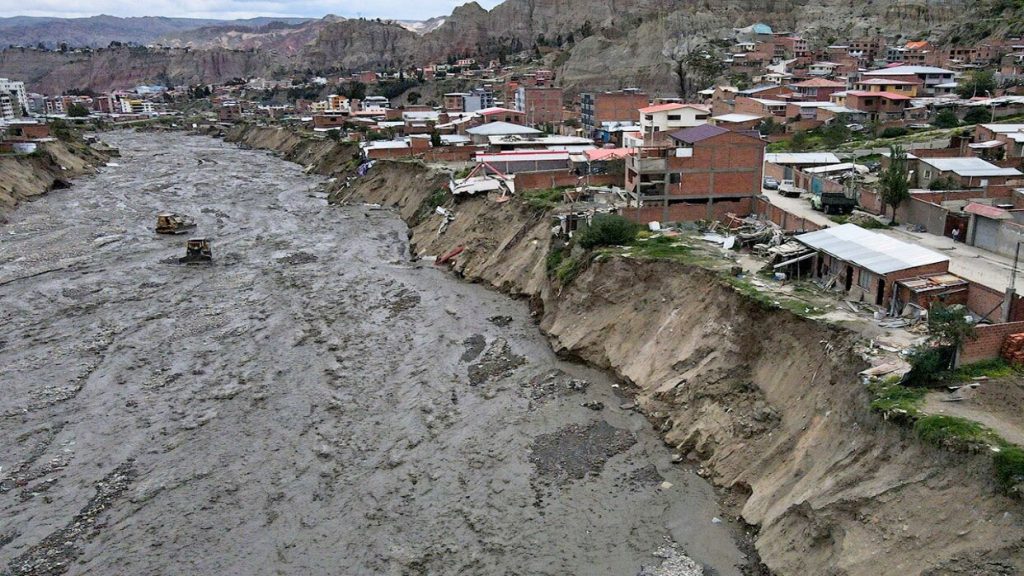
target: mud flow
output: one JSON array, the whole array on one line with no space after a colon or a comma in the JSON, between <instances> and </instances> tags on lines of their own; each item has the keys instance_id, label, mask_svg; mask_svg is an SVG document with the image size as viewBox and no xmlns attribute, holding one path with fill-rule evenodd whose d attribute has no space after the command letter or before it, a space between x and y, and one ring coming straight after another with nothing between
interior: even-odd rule
<instances>
[{"instance_id":1,"label":"mud flow","mask_svg":"<svg viewBox=\"0 0 1024 576\"><path fill-rule=\"evenodd\" d=\"M17 209L0 229L0 566L2 574L525 574L739 574L744 559L707 483L679 464L604 374L556 359L521 303L410 260L404 224L388 210L328 207L317 179L270 155L191 135L118 133L104 136L124 154L114 167ZM194 217L197 228L184 236L155 235L156 215L166 210ZM210 238L213 264L178 265L189 236Z\"/></svg>"}]
</instances>

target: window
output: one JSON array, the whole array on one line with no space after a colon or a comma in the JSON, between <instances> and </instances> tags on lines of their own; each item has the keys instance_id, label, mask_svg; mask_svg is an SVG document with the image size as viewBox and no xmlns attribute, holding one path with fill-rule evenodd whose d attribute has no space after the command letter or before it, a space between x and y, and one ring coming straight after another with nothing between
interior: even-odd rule
<instances>
[{"instance_id":1,"label":"window","mask_svg":"<svg viewBox=\"0 0 1024 576\"><path fill-rule=\"evenodd\" d=\"M866 270L860 269L858 276L858 286L865 290L871 290L873 281L873 274Z\"/></svg>"},{"instance_id":2,"label":"window","mask_svg":"<svg viewBox=\"0 0 1024 576\"><path fill-rule=\"evenodd\" d=\"M682 118L681 117L680 115L668 115L667 118L668 121L678 121Z\"/></svg>"},{"instance_id":3,"label":"window","mask_svg":"<svg viewBox=\"0 0 1024 576\"><path fill-rule=\"evenodd\" d=\"M672 184L680 184L681 182L681 173L670 173L669 176L669 183Z\"/></svg>"}]
</instances>

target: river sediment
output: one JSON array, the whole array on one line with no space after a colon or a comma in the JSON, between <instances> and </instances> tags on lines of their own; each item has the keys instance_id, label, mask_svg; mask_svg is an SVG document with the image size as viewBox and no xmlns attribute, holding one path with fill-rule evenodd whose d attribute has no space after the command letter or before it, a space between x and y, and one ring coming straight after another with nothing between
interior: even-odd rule
<instances>
[{"instance_id":1,"label":"river sediment","mask_svg":"<svg viewBox=\"0 0 1024 576\"><path fill-rule=\"evenodd\" d=\"M330 185L292 163L206 137L170 134L111 133L103 136L123 151L119 164L18 208L0 229L0 362L4 392L0 425L0 566L5 574L699 574L739 575L749 563L736 537L742 531L717 504L713 488L690 467L679 465L622 386L603 372L559 359L537 328L527 303L457 279L433 266L411 260L407 226L392 212L367 206L329 207L325 199ZM155 214L165 209L190 214L199 222L195 235L212 238L214 264L182 267L183 239L154 235ZM321 160L340 169L349 159L332 156Z\"/></svg>"}]
</instances>

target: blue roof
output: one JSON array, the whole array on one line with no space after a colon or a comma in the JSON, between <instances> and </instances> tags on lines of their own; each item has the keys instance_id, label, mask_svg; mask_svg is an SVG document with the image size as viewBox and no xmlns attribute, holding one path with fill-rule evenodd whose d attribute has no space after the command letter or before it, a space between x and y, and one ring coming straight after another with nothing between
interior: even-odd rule
<instances>
[{"instance_id":1,"label":"blue roof","mask_svg":"<svg viewBox=\"0 0 1024 576\"><path fill-rule=\"evenodd\" d=\"M757 34L771 34L773 33L772 29L769 25L761 23L756 23L752 27L753 32Z\"/></svg>"}]
</instances>

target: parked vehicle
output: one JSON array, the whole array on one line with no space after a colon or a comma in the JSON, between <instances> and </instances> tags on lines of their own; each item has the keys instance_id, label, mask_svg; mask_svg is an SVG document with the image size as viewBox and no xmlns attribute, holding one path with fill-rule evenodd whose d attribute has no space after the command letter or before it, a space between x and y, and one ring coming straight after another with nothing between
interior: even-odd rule
<instances>
[{"instance_id":1,"label":"parked vehicle","mask_svg":"<svg viewBox=\"0 0 1024 576\"><path fill-rule=\"evenodd\" d=\"M804 189L796 186L793 180L787 180L783 180L778 189L780 194L786 197L799 197L808 191Z\"/></svg>"},{"instance_id":2,"label":"parked vehicle","mask_svg":"<svg viewBox=\"0 0 1024 576\"><path fill-rule=\"evenodd\" d=\"M763 188L769 190L778 190L780 184L779 181L772 177L765 177L763 181Z\"/></svg>"},{"instance_id":3,"label":"parked vehicle","mask_svg":"<svg viewBox=\"0 0 1024 576\"><path fill-rule=\"evenodd\" d=\"M812 196L810 200L813 209L828 214L849 215L858 204L857 199L840 192L830 192Z\"/></svg>"}]
</instances>

